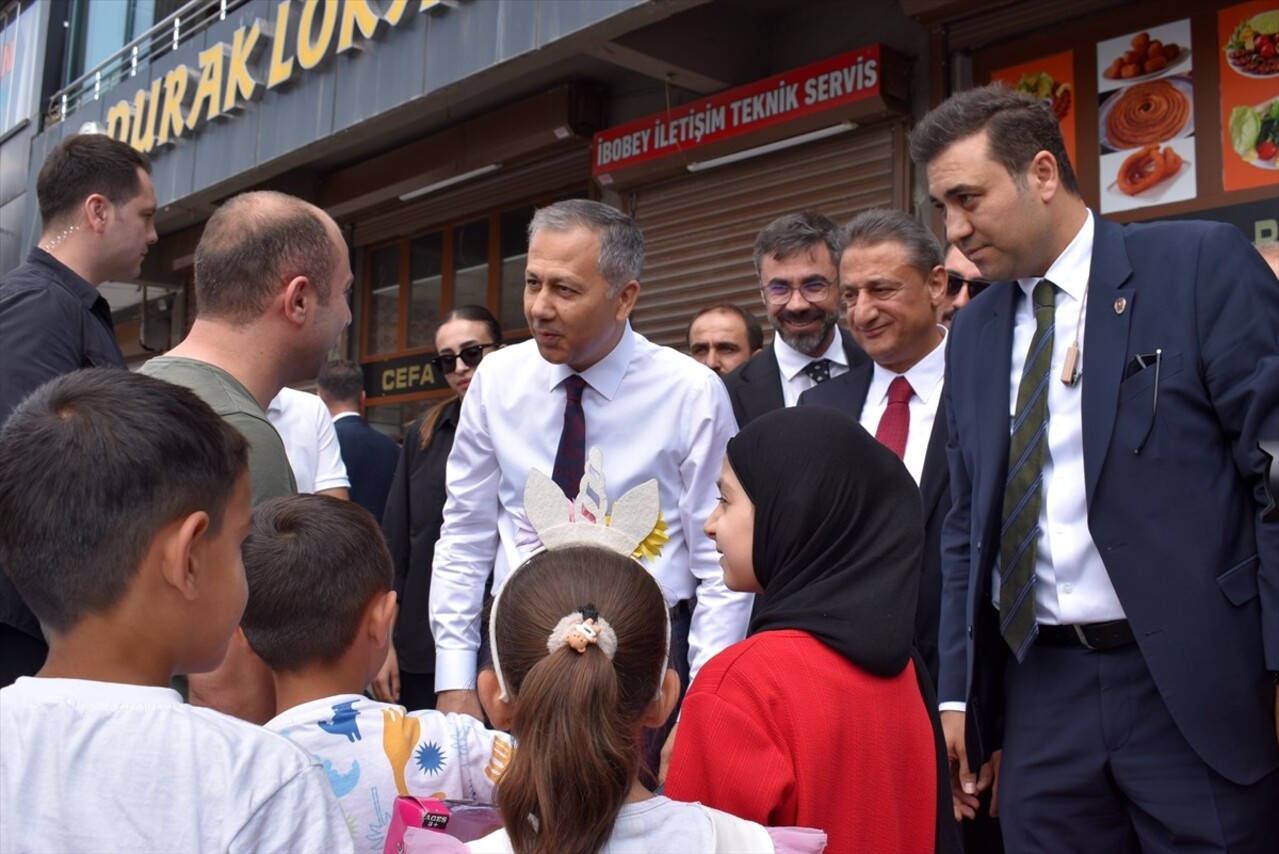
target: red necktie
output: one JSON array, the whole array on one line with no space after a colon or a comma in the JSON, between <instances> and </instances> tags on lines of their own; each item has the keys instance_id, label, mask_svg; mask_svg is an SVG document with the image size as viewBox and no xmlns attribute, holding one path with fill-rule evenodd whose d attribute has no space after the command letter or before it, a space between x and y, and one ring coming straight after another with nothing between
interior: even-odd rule
<instances>
[{"instance_id":1,"label":"red necktie","mask_svg":"<svg viewBox=\"0 0 1279 854\"><path fill-rule=\"evenodd\" d=\"M888 403L877 428L876 439L895 453L900 458L904 458L909 428L909 402L914 393L912 388L904 376L897 376L890 384L888 392Z\"/></svg>"},{"instance_id":2,"label":"red necktie","mask_svg":"<svg viewBox=\"0 0 1279 854\"><path fill-rule=\"evenodd\" d=\"M575 499L580 490L580 483L584 473L585 455L585 421L582 403L582 395L587 382L579 375L574 374L565 379L563 384L566 392L563 428L555 461L552 478L570 500Z\"/></svg>"}]
</instances>

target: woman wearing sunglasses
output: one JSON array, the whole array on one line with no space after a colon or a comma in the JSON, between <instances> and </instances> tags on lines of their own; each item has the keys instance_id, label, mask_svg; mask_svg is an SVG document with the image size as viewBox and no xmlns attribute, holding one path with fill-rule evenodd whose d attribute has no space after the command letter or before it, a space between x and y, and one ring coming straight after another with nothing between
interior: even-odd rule
<instances>
[{"instance_id":1,"label":"woman wearing sunglasses","mask_svg":"<svg viewBox=\"0 0 1279 854\"><path fill-rule=\"evenodd\" d=\"M395 586L399 599L399 610L388 659L373 685L373 694L381 701L399 703L411 710L435 707L434 676L435 651L428 616L429 588L434 547L439 535L446 495L444 470L453 442L463 397L483 356L502 346L502 330L496 318L482 306L466 305L451 310L438 325L434 340L437 352L431 363L455 393L424 412L408 429L384 513L383 527L395 565Z\"/></svg>"}]
</instances>

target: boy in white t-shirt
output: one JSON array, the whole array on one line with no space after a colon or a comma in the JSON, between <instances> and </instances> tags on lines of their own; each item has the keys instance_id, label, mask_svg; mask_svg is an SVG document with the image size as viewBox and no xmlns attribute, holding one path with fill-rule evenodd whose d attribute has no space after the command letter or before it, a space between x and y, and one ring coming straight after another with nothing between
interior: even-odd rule
<instances>
[{"instance_id":1,"label":"boy in white t-shirt","mask_svg":"<svg viewBox=\"0 0 1279 854\"><path fill-rule=\"evenodd\" d=\"M239 549L251 523L246 439L188 389L124 370L91 369L67 375L44 385L17 408L0 432L0 563L40 621L49 639L49 657L40 672L0 691L0 851L350 851L351 842L321 767L285 739L210 709L189 707L168 685L175 674L209 671L223 659L246 602L246 584Z\"/></svg>"},{"instance_id":2,"label":"boy in white t-shirt","mask_svg":"<svg viewBox=\"0 0 1279 854\"><path fill-rule=\"evenodd\" d=\"M408 712L401 706L371 700L360 694L384 664L395 611L392 562L384 537L372 516L358 504L318 495L300 495L266 501L255 509L253 525L243 551L250 596L241 624L248 643L273 672L278 713L265 727L290 739L320 761L339 800L357 851L382 852L396 795L492 801L494 784L512 756L512 743L507 735L489 730L472 717L428 710Z\"/></svg>"}]
</instances>

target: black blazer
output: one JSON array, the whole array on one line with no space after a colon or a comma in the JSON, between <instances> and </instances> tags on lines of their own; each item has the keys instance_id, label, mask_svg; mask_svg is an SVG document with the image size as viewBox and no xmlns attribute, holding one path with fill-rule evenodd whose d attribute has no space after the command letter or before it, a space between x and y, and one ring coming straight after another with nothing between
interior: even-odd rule
<instances>
[{"instance_id":1,"label":"black blazer","mask_svg":"<svg viewBox=\"0 0 1279 854\"><path fill-rule=\"evenodd\" d=\"M369 510L380 523L400 453L394 441L366 423L357 415L336 419L334 425L350 484L350 499Z\"/></svg>"},{"instance_id":2,"label":"black blazer","mask_svg":"<svg viewBox=\"0 0 1279 854\"><path fill-rule=\"evenodd\" d=\"M941 536L944 520L951 506L946 446L948 434L944 398L939 404L926 452L920 485L925 525L925 546L915 625L915 641L917 649L924 660L935 688L937 684L939 668L938 639L942 587L941 564ZM802 393L798 405L821 405L837 410L859 420L873 375L873 365L868 362Z\"/></svg>"},{"instance_id":3,"label":"black blazer","mask_svg":"<svg viewBox=\"0 0 1279 854\"><path fill-rule=\"evenodd\" d=\"M753 419L768 412L784 408L784 399L781 376L773 345L770 345L724 377L739 429L743 427ZM850 370L869 363L869 359L846 329L837 326Z\"/></svg>"}]
</instances>

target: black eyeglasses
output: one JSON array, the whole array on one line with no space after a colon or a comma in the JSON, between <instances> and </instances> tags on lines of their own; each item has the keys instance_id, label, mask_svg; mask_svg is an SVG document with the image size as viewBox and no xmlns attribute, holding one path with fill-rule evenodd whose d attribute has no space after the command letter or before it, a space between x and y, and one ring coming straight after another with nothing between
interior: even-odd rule
<instances>
[{"instance_id":1,"label":"black eyeglasses","mask_svg":"<svg viewBox=\"0 0 1279 854\"><path fill-rule=\"evenodd\" d=\"M980 279L965 279L955 273L947 273L947 295L952 298L957 297L965 285L969 288L969 298L974 298L993 283Z\"/></svg>"},{"instance_id":2,"label":"black eyeglasses","mask_svg":"<svg viewBox=\"0 0 1279 854\"><path fill-rule=\"evenodd\" d=\"M779 282L770 283L761 287L767 303L774 305L785 305L790 301L793 291L798 290L802 297L809 303L821 302L829 296L831 284L821 280L815 280L793 287L787 284Z\"/></svg>"},{"instance_id":3,"label":"black eyeglasses","mask_svg":"<svg viewBox=\"0 0 1279 854\"><path fill-rule=\"evenodd\" d=\"M474 345L464 348L457 354L438 354L430 360L431 364L443 374L449 374L456 370L459 357L465 365L472 368L476 367L480 363L487 348L497 348L497 344L488 343Z\"/></svg>"}]
</instances>

